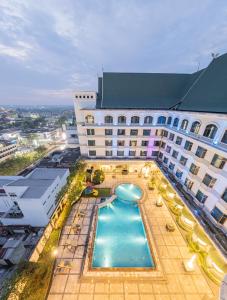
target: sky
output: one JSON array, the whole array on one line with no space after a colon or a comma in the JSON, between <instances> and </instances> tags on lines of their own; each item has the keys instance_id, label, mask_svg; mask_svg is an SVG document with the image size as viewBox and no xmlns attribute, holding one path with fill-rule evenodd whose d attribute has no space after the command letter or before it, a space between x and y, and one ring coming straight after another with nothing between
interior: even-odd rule
<instances>
[{"instance_id":1,"label":"sky","mask_svg":"<svg viewBox=\"0 0 227 300\"><path fill-rule=\"evenodd\" d=\"M97 76L101 76L103 72L152 72L191 73L208 65L211 60L211 52L222 54L227 51L227 0L78 0L0 0L0 105L23 104L35 105L52 104L72 104L73 92L80 90L97 90Z\"/></svg>"}]
</instances>

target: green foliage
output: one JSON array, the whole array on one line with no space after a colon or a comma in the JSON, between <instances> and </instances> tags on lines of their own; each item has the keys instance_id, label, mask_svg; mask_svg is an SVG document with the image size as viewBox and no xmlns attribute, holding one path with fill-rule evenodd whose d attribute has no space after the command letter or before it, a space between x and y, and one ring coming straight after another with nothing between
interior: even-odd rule
<instances>
[{"instance_id":1,"label":"green foliage","mask_svg":"<svg viewBox=\"0 0 227 300\"><path fill-rule=\"evenodd\" d=\"M83 193L83 197L110 197L112 195L111 190L111 188L95 188L97 189L94 189L98 191L98 195L96 196L95 196L91 193L92 194L87 194L87 195Z\"/></svg>"},{"instance_id":2,"label":"green foliage","mask_svg":"<svg viewBox=\"0 0 227 300\"><path fill-rule=\"evenodd\" d=\"M104 172L103 171L98 169L99 170L95 170L94 173L92 180L93 184L99 184L103 182L105 178Z\"/></svg>"}]
</instances>

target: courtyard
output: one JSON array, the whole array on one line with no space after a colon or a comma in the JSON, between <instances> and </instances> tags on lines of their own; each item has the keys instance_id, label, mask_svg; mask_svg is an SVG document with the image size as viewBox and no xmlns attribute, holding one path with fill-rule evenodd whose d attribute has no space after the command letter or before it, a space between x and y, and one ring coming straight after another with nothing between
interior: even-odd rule
<instances>
[{"instance_id":1,"label":"courtyard","mask_svg":"<svg viewBox=\"0 0 227 300\"><path fill-rule=\"evenodd\" d=\"M90 272L86 271L87 260L91 249L91 240L95 230L94 221L97 211L97 206L102 199L94 197L82 197L73 207L62 232L58 248L56 252L56 261L52 281L49 292L48 299L59 299L64 300L68 299L87 300L103 299L160 300L218 299L219 289L219 285L214 283L204 272L195 259L193 259L193 272L186 272L183 262L192 260L195 255L191 250L181 228L178 225L173 214L170 210L166 202L162 199L162 206L157 206L157 199L161 199L158 189L148 189L149 171L147 168L143 168L145 162L131 162L122 168L127 169L126 173L119 171L116 165L123 165L123 161L118 162L98 161L88 161L87 164L95 167L99 167L103 169L105 173L105 180L98 187L112 189L122 183L133 183L139 186L143 191L143 200L140 205L145 215L146 223L151 233L153 246L152 251L159 263L159 274L155 273L158 270L150 271L149 275L132 271L130 272L112 272L112 276L104 271L94 270ZM166 229L166 224L172 224L175 230L171 232ZM158 168L154 164L153 168Z\"/></svg>"}]
</instances>

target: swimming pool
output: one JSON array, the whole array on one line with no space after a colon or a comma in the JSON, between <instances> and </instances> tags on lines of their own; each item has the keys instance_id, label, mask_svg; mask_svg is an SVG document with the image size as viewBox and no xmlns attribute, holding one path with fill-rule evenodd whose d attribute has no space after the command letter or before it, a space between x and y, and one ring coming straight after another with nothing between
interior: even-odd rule
<instances>
[{"instance_id":1,"label":"swimming pool","mask_svg":"<svg viewBox=\"0 0 227 300\"><path fill-rule=\"evenodd\" d=\"M92 268L150 268L154 267L154 262L150 250L149 243L148 243L144 226L137 201L142 197L142 190L137 186L133 184L121 184L115 189L116 199L110 204L98 209L98 216L92 261Z\"/></svg>"}]
</instances>

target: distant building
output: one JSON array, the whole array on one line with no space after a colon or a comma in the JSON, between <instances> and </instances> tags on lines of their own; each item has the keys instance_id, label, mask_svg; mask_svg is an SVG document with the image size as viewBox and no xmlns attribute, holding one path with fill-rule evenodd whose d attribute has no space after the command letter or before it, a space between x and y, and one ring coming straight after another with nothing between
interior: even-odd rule
<instances>
[{"instance_id":1,"label":"distant building","mask_svg":"<svg viewBox=\"0 0 227 300\"><path fill-rule=\"evenodd\" d=\"M29 225L35 227L43 227L47 225L57 205L56 197L61 188L66 184L69 173L69 169L41 168L37 168L25 177L19 176L0 176L0 222L4 225Z\"/></svg>"},{"instance_id":2,"label":"distant building","mask_svg":"<svg viewBox=\"0 0 227 300\"><path fill-rule=\"evenodd\" d=\"M15 153L17 149L17 144L15 143L9 142L4 140L0 140L0 162L4 161L4 160L9 158L13 156Z\"/></svg>"},{"instance_id":3,"label":"distant building","mask_svg":"<svg viewBox=\"0 0 227 300\"><path fill-rule=\"evenodd\" d=\"M6 241L6 243L1 247L0 248L0 265L7 265L9 266L17 264L24 258L26 251L22 240L19 240L11 238Z\"/></svg>"},{"instance_id":4,"label":"distant building","mask_svg":"<svg viewBox=\"0 0 227 300\"><path fill-rule=\"evenodd\" d=\"M76 126L69 125L65 125L64 123L63 128L63 134L65 135L64 138L65 138L67 143L67 147L74 148L74 147L78 147L79 143L78 137L77 130Z\"/></svg>"}]
</instances>

